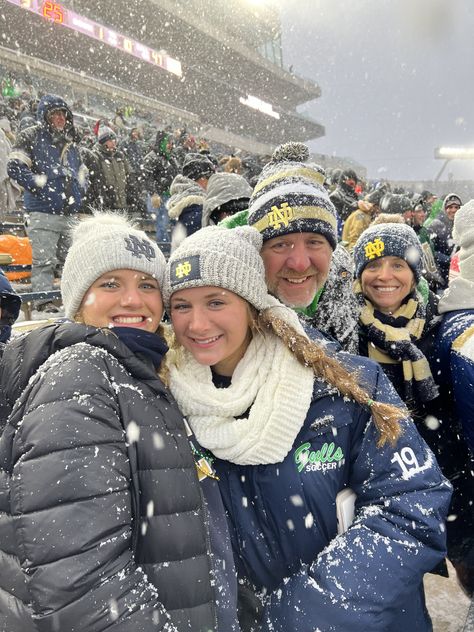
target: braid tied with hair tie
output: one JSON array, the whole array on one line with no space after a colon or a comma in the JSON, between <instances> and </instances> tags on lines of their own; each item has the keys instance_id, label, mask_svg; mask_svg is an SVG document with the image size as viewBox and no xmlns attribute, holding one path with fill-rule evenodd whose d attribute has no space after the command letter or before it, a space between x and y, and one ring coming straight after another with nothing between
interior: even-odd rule
<instances>
[{"instance_id":1,"label":"braid tied with hair tie","mask_svg":"<svg viewBox=\"0 0 474 632\"><path fill-rule=\"evenodd\" d=\"M401 434L400 421L408 415L408 411L390 404L373 400L367 392L358 382L357 375L350 372L337 360L327 355L322 347L296 331L293 327L280 318L273 315L270 308L259 313L257 325L263 330L270 329L288 347L302 365L312 368L315 375L337 389L341 396L350 398L365 408L369 409L379 434L377 446L381 447L388 443L394 445Z\"/></svg>"}]
</instances>

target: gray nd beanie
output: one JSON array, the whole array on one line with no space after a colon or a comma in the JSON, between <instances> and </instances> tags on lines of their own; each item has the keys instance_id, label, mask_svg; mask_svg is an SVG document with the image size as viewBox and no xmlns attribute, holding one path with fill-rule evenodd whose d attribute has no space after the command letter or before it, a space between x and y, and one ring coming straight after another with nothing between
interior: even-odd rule
<instances>
[{"instance_id":1,"label":"gray nd beanie","mask_svg":"<svg viewBox=\"0 0 474 632\"><path fill-rule=\"evenodd\" d=\"M290 142L277 147L270 162L265 165L259 177L250 200L248 222L261 233L264 241L282 235L300 232L308 232L320 234L327 238L333 249L337 246L337 214L324 186L325 173L321 166L307 162L309 155L309 148L302 143Z\"/></svg>"},{"instance_id":2,"label":"gray nd beanie","mask_svg":"<svg viewBox=\"0 0 474 632\"><path fill-rule=\"evenodd\" d=\"M355 264L355 272L356 278L360 278L365 267L370 261L387 256L392 256L401 258L411 267L417 283L422 275L423 255L421 244L414 230L406 224L392 223L384 223L368 227L361 235L354 248L353 253Z\"/></svg>"},{"instance_id":3,"label":"gray nd beanie","mask_svg":"<svg viewBox=\"0 0 474 632\"><path fill-rule=\"evenodd\" d=\"M135 228L122 216L111 213L98 213L94 216L78 222L72 232L72 244L67 254L61 279L61 291L66 317L74 320L85 295L93 283L106 272L121 269L135 270L154 277L163 289L166 261L163 254L154 242L150 240L144 232Z\"/></svg>"},{"instance_id":4,"label":"gray nd beanie","mask_svg":"<svg viewBox=\"0 0 474 632\"><path fill-rule=\"evenodd\" d=\"M165 305L168 310L171 297L176 291L197 287L215 286L230 290L250 303L260 311L276 303L267 293L263 260L260 255L262 240L261 235L254 229L247 226L238 227L232 230L217 226L209 226L198 231L185 239L172 254L167 265L165 286L163 293Z\"/></svg>"},{"instance_id":5,"label":"gray nd beanie","mask_svg":"<svg viewBox=\"0 0 474 632\"><path fill-rule=\"evenodd\" d=\"M474 282L474 200L470 200L459 209L454 217L453 238L456 244L460 246L459 257L459 262L461 277Z\"/></svg>"}]
</instances>

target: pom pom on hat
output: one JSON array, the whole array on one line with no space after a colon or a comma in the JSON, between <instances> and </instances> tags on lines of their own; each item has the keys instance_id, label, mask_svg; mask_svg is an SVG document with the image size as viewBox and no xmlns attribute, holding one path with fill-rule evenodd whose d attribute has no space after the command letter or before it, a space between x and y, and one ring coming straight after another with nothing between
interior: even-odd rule
<instances>
[{"instance_id":1,"label":"pom pom on hat","mask_svg":"<svg viewBox=\"0 0 474 632\"><path fill-rule=\"evenodd\" d=\"M275 151L270 162L265 165L259 177L250 200L248 222L261 233L264 241L286 234L304 232L321 234L327 239L333 249L337 246L337 220L336 211L324 187L325 173L321 166L306 161L309 157L309 149L304 143L290 142L279 146Z\"/></svg>"},{"instance_id":2,"label":"pom pom on hat","mask_svg":"<svg viewBox=\"0 0 474 632\"><path fill-rule=\"evenodd\" d=\"M71 232L72 236L72 244L67 254L61 279L61 291L66 317L74 320L85 295L93 283L105 273L121 269L135 270L156 278L161 289L163 287L166 265L165 257L154 242L142 231L137 229L124 217L111 213L98 213L94 216L78 222Z\"/></svg>"},{"instance_id":3,"label":"pom pom on hat","mask_svg":"<svg viewBox=\"0 0 474 632\"><path fill-rule=\"evenodd\" d=\"M299 162L304 162L308 161L310 155L308 146L303 143L290 141L290 142L279 145L274 151L270 162L282 162L286 161Z\"/></svg>"}]
</instances>

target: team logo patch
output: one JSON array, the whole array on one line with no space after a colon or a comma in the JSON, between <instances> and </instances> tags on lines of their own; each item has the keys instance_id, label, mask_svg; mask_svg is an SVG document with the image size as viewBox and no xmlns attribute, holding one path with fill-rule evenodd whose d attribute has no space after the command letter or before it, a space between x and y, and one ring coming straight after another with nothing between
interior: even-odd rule
<instances>
[{"instance_id":1,"label":"team logo patch","mask_svg":"<svg viewBox=\"0 0 474 632\"><path fill-rule=\"evenodd\" d=\"M384 242L377 237L374 241L369 242L365 247L365 254L367 259L374 259L377 257L381 257L384 250Z\"/></svg>"},{"instance_id":2,"label":"team logo patch","mask_svg":"<svg viewBox=\"0 0 474 632\"><path fill-rule=\"evenodd\" d=\"M148 240L144 239L140 239L134 235L130 235L125 238L125 249L131 252L134 257L140 258L145 257L149 261L156 258L156 253L152 245Z\"/></svg>"},{"instance_id":3,"label":"team logo patch","mask_svg":"<svg viewBox=\"0 0 474 632\"><path fill-rule=\"evenodd\" d=\"M198 254L193 256L178 260L172 263L170 273L171 285L174 286L187 281L194 280L201 280L200 263L200 258Z\"/></svg>"},{"instance_id":4,"label":"team logo patch","mask_svg":"<svg viewBox=\"0 0 474 632\"><path fill-rule=\"evenodd\" d=\"M268 222L271 227L277 230L282 226L288 227L289 223L294 217L294 213L293 208L289 206L287 202L283 202L279 208L276 206L272 206L271 210L268 214Z\"/></svg>"},{"instance_id":5,"label":"team logo patch","mask_svg":"<svg viewBox=\"0 0 474 632\"><path fill-rule=\"evenodd\" d=\"M344 454L341 448L336 446L334 442L324 443L319 450L311 450L311 443L307 442L297 448L294 453L294 459L298 472L307 471L305 472L320 471L324 473L329 470L335 470L342 466L344 462Z\"/></svg>"}]
</instances>

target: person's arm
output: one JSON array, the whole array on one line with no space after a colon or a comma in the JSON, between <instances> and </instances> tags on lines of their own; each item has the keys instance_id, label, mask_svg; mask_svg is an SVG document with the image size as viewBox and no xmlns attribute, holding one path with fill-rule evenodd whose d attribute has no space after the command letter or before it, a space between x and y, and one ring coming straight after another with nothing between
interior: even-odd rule
<instances>
[{"instance_id":1,"label":"person's arm","mask_svg":"<svg viewBox=\"0 0 474 632\"><path fill-rule=\"evenodd\" d=\"M25 189L33 193L37 193L45 188L47 181L47 175L34 172L33 165L33 145L36 129L34 128L28 128L19 134L8 158L7 169L9 177Z\"/></svg>"},{"instance_id":2,"label":"person's arm","mask_svg":"<svg viewBox=\"0 0 474 632\"><path fill-rule=\"evenodd\" d=\"M147 192L151 195L155 193L159 194L158 185L157 180L156 182L155 172L158 168L158 158L154 152L150 152L145 156L142 167L142 172L144 180L144 185Z\"/></svg>"},{"instance_id":3,"label":"person's arm","mask_svg":"<svg viewBox=\"0 0 474 632\"><path fill-rule=\"evenodd\" d=\"M474 325L472 325L457 338L453 343L450 354L450 358L453 392L457 414L462 426L464 432L464 436L473 456L474 454L474 399L472 395L474 391Z\"/></svg>"},{"instance_id":4,"label":"person's arm","mask_svg":"<svg viewBox=\"0 0 474 632\"><path fill-rule=\"evenodd\" d=\"M376 632L388 628L398 608L402 608L418 590L424 573L430 571L445 556L445 536L444 523L451 494L450 485L443 477L431 452L418 434L411 420L407 419L403 424L403 433L395 446L376 447L377 433L372 422L358 434L352 454L351 472L349 484L357 496L354 521L345 533L334 538L312 564L289 578L271 595L262 631L283 632L294 630L312 632L316 629L327 630L350 630L354 632ZM384 400L387 392L393 402L393 391L380 370L377 390L372 398Z\"/></svg>"},{"instance_id":5,"label":"person's arm","mask_svg":"<svg viewBox=\"0 0 474 632\"><path fill-rule=\"evenodd\" d=\"M132 513L131 474L125 435L106 355L99 349L86 352L78 345L48 363L31 382L13 412L10 422L18 426L14 436L11 484L11 505L21 565L24 571L36 624L41 632L65 631L96 632L169 632L174 631L155 588L135 562L132 545Z\"/></svg>"}]
</instances>

